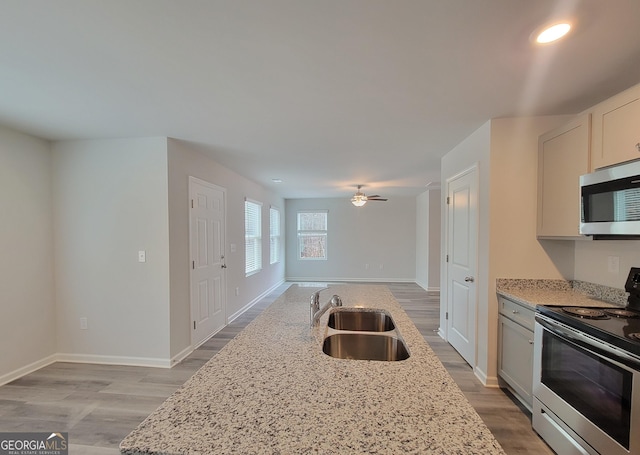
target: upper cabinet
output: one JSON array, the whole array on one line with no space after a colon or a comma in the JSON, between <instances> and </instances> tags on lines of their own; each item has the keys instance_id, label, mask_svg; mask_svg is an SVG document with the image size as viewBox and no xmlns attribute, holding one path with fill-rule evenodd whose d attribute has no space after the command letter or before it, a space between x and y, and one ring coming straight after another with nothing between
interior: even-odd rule
<instances>
[{"instance_id":1,"label":"upper cabinet","mask_svg":"<svg viewBox=\"0 0 640 455\"><path fill-rule=\"evenodd\" d=\"M580 212L580 194L579 177L589 172L589 143L591 128L591 114L582 114L570 123L544 134L539 137L538 152L538 192L537 237L581 237L579 232Z\"/></svg>"},{"instance_id":2,"label":"upper cabinet","mask_svg":"<svg viewBox=\"0 0 640 455\"><path fill-rule=\"evenodd\" d=\"M591 151L591 170L615 164L634 159L640 158L640 85L637 85L597 105L592 109L593 115L593 129Z\"/></svg>"}]
</instances>

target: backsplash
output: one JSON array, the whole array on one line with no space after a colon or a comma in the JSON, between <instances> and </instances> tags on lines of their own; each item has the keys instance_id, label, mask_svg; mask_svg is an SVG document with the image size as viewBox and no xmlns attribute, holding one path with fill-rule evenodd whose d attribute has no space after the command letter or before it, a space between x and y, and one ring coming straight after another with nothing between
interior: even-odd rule
<instances>
[{"instance_id":1,"label":"backsplash","mask_svg":"<svg viewBox=\"0 0 640 455\"><path fill-rule=\"evenodd\" d=\"M569 281L565 280L549 279L509 279L499 278L495 281L497 290L526 290L539 289L561 291L566 291L573 290L588 295L597 299L625 306L627 303L628 294L624 290L578 280L573 280Z\"/></svg>"}]
</instances>

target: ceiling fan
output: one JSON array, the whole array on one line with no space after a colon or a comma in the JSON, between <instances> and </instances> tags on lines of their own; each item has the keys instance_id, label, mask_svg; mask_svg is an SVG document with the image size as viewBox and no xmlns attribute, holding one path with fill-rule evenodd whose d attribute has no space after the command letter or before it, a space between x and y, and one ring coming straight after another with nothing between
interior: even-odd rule
<instances>
[{"instance_id":1,"label":"ceiling fan","mask_svg":"<svg viewBox=\"0 0 640 455\"><path fill-rule=\"evenodd\" d=\"M385 201L389 200L378 195L367 196L361 191L362 185L357 185L357 191L351 199L352 205L359 207L365 205L367 201Z\"/></svg>"}]
</instances>

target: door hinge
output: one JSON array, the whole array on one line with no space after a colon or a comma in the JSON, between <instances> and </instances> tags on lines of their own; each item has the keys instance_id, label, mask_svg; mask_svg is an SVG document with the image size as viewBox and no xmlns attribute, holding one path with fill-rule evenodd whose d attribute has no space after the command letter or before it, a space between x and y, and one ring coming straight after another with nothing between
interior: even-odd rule
<instances>
[{"instance_id":1,"label":"door hinge","mask_svg":"<svg viewBox=\"0 0 640 455\"><path fill-rule=\"evenodd\" d=\"M196 327L196 321L193 321L193 328L195 331Z\"/></svg>"},{"instance_id":2,"label":"door hinge","mask_svg":"<svg viewBox=\"0 0 640 455\"><path fill-rule=\"evenodd\" d=\"M448 264L449 260L449 256L447 253L446 257L446 261Z\"/></svg>"},{"instance_id":3,"label":"door hinge","mask_svg":"<svg viewBox=\"0 0 640 455\"><path fill-rule=\"evenodd\" d=\"M192 261L192 269L196 270L195 269L195 261Z\"/></svg>"},{"instance_id":4,"label":"door hinge","mask_svg":"<svg viewBox=\"0 0 640 455\"><path fill-rule=\"evenodd\" d=\"M450 204L450 198L448 195L446 199L446 204Z\"/></svg>"},{"instance_id":5,"label":"door hinge","mask_svg":"<svg viewBox=\"0 0 640 455\"><path fill-rule=\"evenodd\" d=\"M193 210L194 206L194 201L192 198L191 203L191 207Z\"/></svg>"},{"instance_id":6,"label":"door hinge","mask_svg":"<svg viewBox=\"0 0 640 455\"><path fill-rule=\"evenodd\" d=\"M445 312L445 319L448 320L448 312Z\"/></svg>"}]
</instances>

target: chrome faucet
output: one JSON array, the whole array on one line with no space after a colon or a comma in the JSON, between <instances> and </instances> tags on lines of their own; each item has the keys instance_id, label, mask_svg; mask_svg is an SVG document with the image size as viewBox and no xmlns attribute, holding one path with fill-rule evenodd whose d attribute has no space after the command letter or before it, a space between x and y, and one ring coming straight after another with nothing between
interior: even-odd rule
<instances>
[{"instance_id":1,"label":"chrome faucet","mask_svg":"<svg viewBox=\"0 0 640 455\"><path fill-rule=\"evenodd\" d=\"M342 301L339 296L334 294L332 298L320 309L320 303L319 296L320 292L325 289L322 289L312 294L310 307L311 309L310 315L311 323L312 328L318 324L321 317L327 310L328 308L342 306Z\"/></svg>"}]
</instances>

